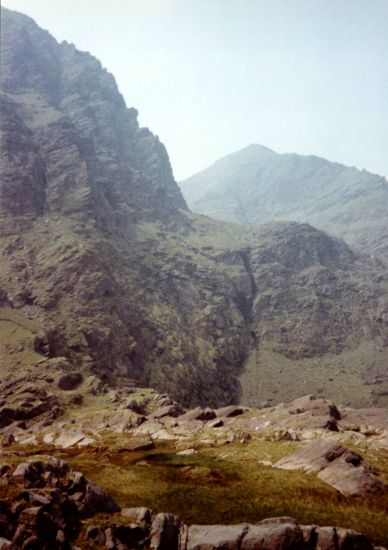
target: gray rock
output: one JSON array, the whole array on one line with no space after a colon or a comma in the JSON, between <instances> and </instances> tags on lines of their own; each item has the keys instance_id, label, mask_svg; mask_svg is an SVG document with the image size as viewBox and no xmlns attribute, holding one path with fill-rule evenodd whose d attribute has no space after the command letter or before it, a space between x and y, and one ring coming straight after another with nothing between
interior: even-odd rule
<instances>
[{"instance_id":1,"label":"gray rock","mask_svg":"<svg viewBox=\"0 0 388 550\"><path fill-rule=\"evenodd\" d=\"M152 412L148 417L151 420L155 419L159 419L167 416L176 417L180 415L184 412L183 408L177 403L173 403L172 405L166 405L159 408Z\"/></svg>"},{"instance_id":2,"label":"gray rock","mask_svg":"<svg viewBox=\"0 0 388 550\"><path fill-rule=\"evenodd\" d=\"M259 523L258 525L250 526L242 541L241 550L282 550L286 549L299 550L304 550L305 546L302 529L293 518L269 518Z\"/></svg>"},{"instance_id":3,"label":"gray rock","mask_svg":"<svg viewBox=\"0 0 388 550\"><path fill-rule=\"evenodd\" d=\"M216 409L216 414L217 418L226 418L238 416L243 414L247 409L243 407L234 405L229 405L231 406L228 406Z\"/></svg>"},{"instance_id":4,"label":"gray rock","mask_svg":"<svg viewBox=\"0 0 388 550\"><path fill-rule=\"evenodd\" d=\"M178 417L179 421L184 421L199 420L206 421L214 419L216 415L215 411L209 407L204 409L200 407L197 407L186 412Z\"/></svg>"},{"instance_id":5,"label":"gray rock","mask_svg":"<svg viewBox=\"0 0 388 550\"><path fill-rule=\"evenodd\" d=\"M152 510L145 507L138 507L134 508L121 508L121 515L125 517L135 523L141 524L147 526L152 523Z\"/></svg>"},{"instance_id":6,"label":"gray rock","mask_svg":"<svg viewBox=\"0 0 388 550\"><path fill-rule=\"evenodd\" d=\"M153 518L150 535L150 550L178 550L179 539L179 535L182 524L182 522L179 517L171 514L159 513Z\"/></svg>"},{"instance_id":7,"label":"gray rock","mask_svg":"<svg viewBox=\"0 0 388 550\"><path fill-rule=\"evenodd\" d=\"M17 483L23 484L27 488L37 487L42 486L42 480L41 476L42 472L42 464L39 462L35 462L31 463L23 463L19 464L15 470L12 475L13 480Z\"/></svg>"},{"instance_id":8,"label":"gray rock","mask_svg":"<svg viewBox=\"0 0 388 550\"><path fill-rule=\"evenodd\" d=\"M383 483L375 477L371 471L371 467L363 460L361 456L332 441L324 440L318 440L300 449L291 455L282 459L275 463L275 467L283 469L292 470L301 469L307 472L313 472L317 473L318 477L345 495L364 495L381 491L384 489Z\"/></svg>"},{"instance_id":9,"label":"gray rock","mask_svg":"<svg viewBox=\"0 0 388 550\"><path fill-rule=\"evenodd\" d=\"M97 486L82 476L82 477L76 479L74 485L75 491L70 498L74 501L81 517L89 517L97 513L110 513L119 512L120 508L109 494L103 489Z\"/></svg>"},{"instance_id":10,"label":"gray rock","mask_svg":"<svg viewBox=\"0 0 388 550\"><path fill-rule=\"evenodd\" d=\"M249 526L246 524L241 524L239 525L192 525L188 528L187 545L187 550L235 550L241 547L241 542L248 531Z\"/></svg>"}]
</instances>

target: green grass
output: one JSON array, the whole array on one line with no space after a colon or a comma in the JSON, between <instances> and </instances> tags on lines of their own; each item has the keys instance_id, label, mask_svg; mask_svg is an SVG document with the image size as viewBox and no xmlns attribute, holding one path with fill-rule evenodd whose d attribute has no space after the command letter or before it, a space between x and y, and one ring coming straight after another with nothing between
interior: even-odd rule
<instances>
[{"instance_id":1,"label":"green grass","mask_svg":"<svg viewBox=\"0 0 388 550\"><path fill-rule=\"evenodd\" d=\"M263 344L256 358L256 352L252 352L245 363L244 369L239 378L241 385L242 394L241 402L249 406L256 407L267 401L274 403L289 401L300 396L300 388L303 387L303 393L326 397L333 400L337 405L350 404L354 407L364 406L373 398L372 391L388 389L387 382L380 385L363 385L363 378L369 378L384 377L388 356L388 350L380 347L373 342L361 341L355 349L346 350L339 354L329 353L320 357L308 358L296 361L288 358L280 353L276 353L269 344ZM377 401L376 406L383 407L388 406L388 396L380 396Z\"/></svg>"},{"instance_id":2,"label":"green grass","mask_svg":"<svg viewBox=\"0 0 388 550\"><path fill-rule=\"evenodd\" d=\"M79 470L110 493L122 507L146 506L156 511L163 511L177 514L188 524L201 524L250 522L254 523L264 518L285 515L295 517L301 524L333 525L350 528L366 533L380 544L388 545L388 519L384 511L388 508L388 494L377 495L366 498L345 497L313 475L295 471L285 471L260 464L259 460L269 460L273 462L293 452L299 445L294 442L275 442L253 441L246 444L237 443L220 447L201 448L196 454L187 456L177 455L173 443L160 443L152 450L140 452L118 452L119 437L112 437L99 448L71 449L54 452L69 462L73 469ZM388 453L373 451L366 457L378 468L382 479L388 480ZM93 518L94 524L105 519ZM117 523L124 520L116 518ZM18 457L18 461L26 459Z\"/></svg>"}]
</instances>

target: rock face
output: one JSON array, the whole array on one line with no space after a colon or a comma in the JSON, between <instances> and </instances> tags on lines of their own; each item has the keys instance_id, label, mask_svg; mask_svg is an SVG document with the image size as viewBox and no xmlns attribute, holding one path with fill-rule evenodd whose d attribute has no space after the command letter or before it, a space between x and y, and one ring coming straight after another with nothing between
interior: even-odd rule
<instances>
[{"instance_id":1,"label":"rock face","mask_svg":"<svg viewBox=\"0 0 388 550\"><path fill-rule=\"evenodd\" d=\"M45 374L56 381L59 389L70 392L91 373L113 386L123 377L167 392L183 405L219 406L245 399L245 387L254 387L238 380L248 363L255 380L270 379L259 370L267 365L281 382L271 365L285 358L306 369L301 376L315 367L304 362L317 356L322 364L333 364L339 356L366 344L357 354L361 361L349 375L355 388L362 388L366 361L373 366L374 380L382 380L377 393L374 383L361 392L351 391L350 400L360 394L360 404L385 402L385 361L388 356L388 275L380 263L357 255L344 244L307 225L283 224L246 231L191 214L174 180L165 148L148 129L139 128L135 109L127 109L113 79L95 58L66 43L59 44L27 17L2 8L2 62L1 81L2 167L0 227L0 320L2 333L11 337L0 341L4 369L11 381L17 370L29 372L32 380ZM268 399L282 400L283 394L263 385L252 398L259 404ZM290 398L304 393L299 377L292 375L282 384ZM0 413L8 423L19 418L5 408ZM317 391L323 384L319 379L309 391ZM346 372L338 386L349 385ZM259 354L272 353L270 361Z\"/></svg>"},{"instance_id":2,"label":"rock face","mask_svg":"<svg viewBox=\"0 0 388 550\"><path fill-rule=\"evenodd\" d=\"M246 148L221 159L208 168L180 183L189 207L195 211L221 220L242 223L264 223L275 220L289 220L309 223L344 239L350 244L367 252L377 254L388 260L388 235L386 227L386 214L388 207L388 183L386 178L335 163L313 156L304 156L293 154L279 154L261 145L251 145Z\"/></svg>"},{"instance_id":3,"label":"rock face","mask_svg":"<svg viewBox=\"0 0 388 550\"><path fill-rule=\"evenodd\" d=\"M358 454L334 442L322 439L306 446L290 456L282 459L275 464L276 467L289 470L302 469L307 472L316 472L318 477L345 495L367 495L373 493L384 491L384 485L373 475L372 468L364 462L362 457Z\"/></svg>"}]
</instances>

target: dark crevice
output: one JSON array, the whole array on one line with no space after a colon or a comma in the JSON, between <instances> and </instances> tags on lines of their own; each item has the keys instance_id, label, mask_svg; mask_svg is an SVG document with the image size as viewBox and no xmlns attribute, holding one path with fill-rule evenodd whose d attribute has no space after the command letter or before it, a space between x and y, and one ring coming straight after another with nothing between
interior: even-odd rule
<instances>
[{"instance_id":1,"label":"dark crevice","mask_svg":"<svg viewBox=\"0 0 388 550\"><path fill-rule=\"evenodd\" d=\"M240 305L240 309L246 322L247 326L250 326L253 320L252 310L255 298L257 294L257 287L252 271L250 260L250 250L240 250L239 253L250 282L250 296L248 297L244 294L244 299L241 299Z\"/></svg>"},{"instance_id":2,"label":"dark crevice","mask_svg":"<svg viewBox=\"0 0 388 550\"><path fill-rule=\"evenodd\" d=\"M243 316L249 334L250 342L246 348L244 356L240 366L240 374L243 370L244 366L253 350L256 354L256 364L258 359L259 340L256 331L253 309L255 299L258 293L258 289L253 274L250 255L251 251L248 249L238 251L250 282L250 293L248 297L246 294L241 293L242 296L239 297L239 308ZM242 396L242 389L239 383L239 393L238 400L240 403Z\"/></svg>"}]
</instances>

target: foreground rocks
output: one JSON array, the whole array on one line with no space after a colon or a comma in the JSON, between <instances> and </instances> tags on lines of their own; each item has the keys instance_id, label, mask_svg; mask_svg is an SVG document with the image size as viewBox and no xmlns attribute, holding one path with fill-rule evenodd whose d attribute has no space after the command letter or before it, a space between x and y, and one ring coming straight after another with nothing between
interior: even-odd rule
<instances>
[{"instance_id":1,"label":"foreground rocks","mask_svg":"<svg viewBox=\"0 0 388 550\"><path fill-rule=\"evenodd\" d=\"M72 471L66 462L51 457L45 461L22 463L15 467L4 464L0 466L0 486L9 490L8 498L0 501L0 550L77 550L77 544L84 544L91 549L128 550L289 550L378 550L367 536L348 529L299 525L295 519L288 517L270 518L253 525L245 523L234 525L185 525L178 516L166 513L154 513L148 508L119 508L112 498L102 489L85 478L82 473ZM92 517L99 512L112 515L110 520L100 518L95 525L91 524L82 532L83 519Z\"/></svg>"},{"instance_id":2,"label":"foreground rocks","mask_svg":"<svg viewBox=\"0 0 388 550\"><path fill-rule=\"evenodd\" d=\"M81 528L81 520L98 512L110 513L119 511L119 507L105 491L88 480L79 472L72 471L65 461L49 458L46 462L38 461L19 464L15 469L6 464L0 465L0 485L13 496L0 502L0 535L10 542L1 542L0 548L18 548L35 550L67 549L71 547L71 543L78 538Z\"/></svg>"},{"instance_id":3,"label":"foreground rocks","mask_svg":"<svg viewBox=\"0 0 388 550\"><path fill-rule=\"evenodd\" d=\"M304 447L291 455L280 460L275 465L276 467L288 470L294 470L301 469L307 472L316 472L318 477L345 495L365 495L380 492L384 490L384 485L376 478L370 465L365 462L361 455L331 441L325 440L318 440Z\"/></svg>"},{"instance_id":4,"label":"foreground rocks","mask_svg":"<svg viewBox=\"0 0 388 550\"><path fill-rule=\"evenodd\" d=\"M87 533L87 540L90 548L107 548L111 549L148 548L155 550L337 550L372 550L377 548L368 537L351 530L331 527L301 526L293 518L283 517L266 519L255 525L246 524L230 525L184 525L176 515L160 513L154 516L148 510L148 520L141 525L135 524L125 527L116 524L104 527L90 527ZM133 509L135 514L140 509Z\"/></svg>"}]
</instances>

